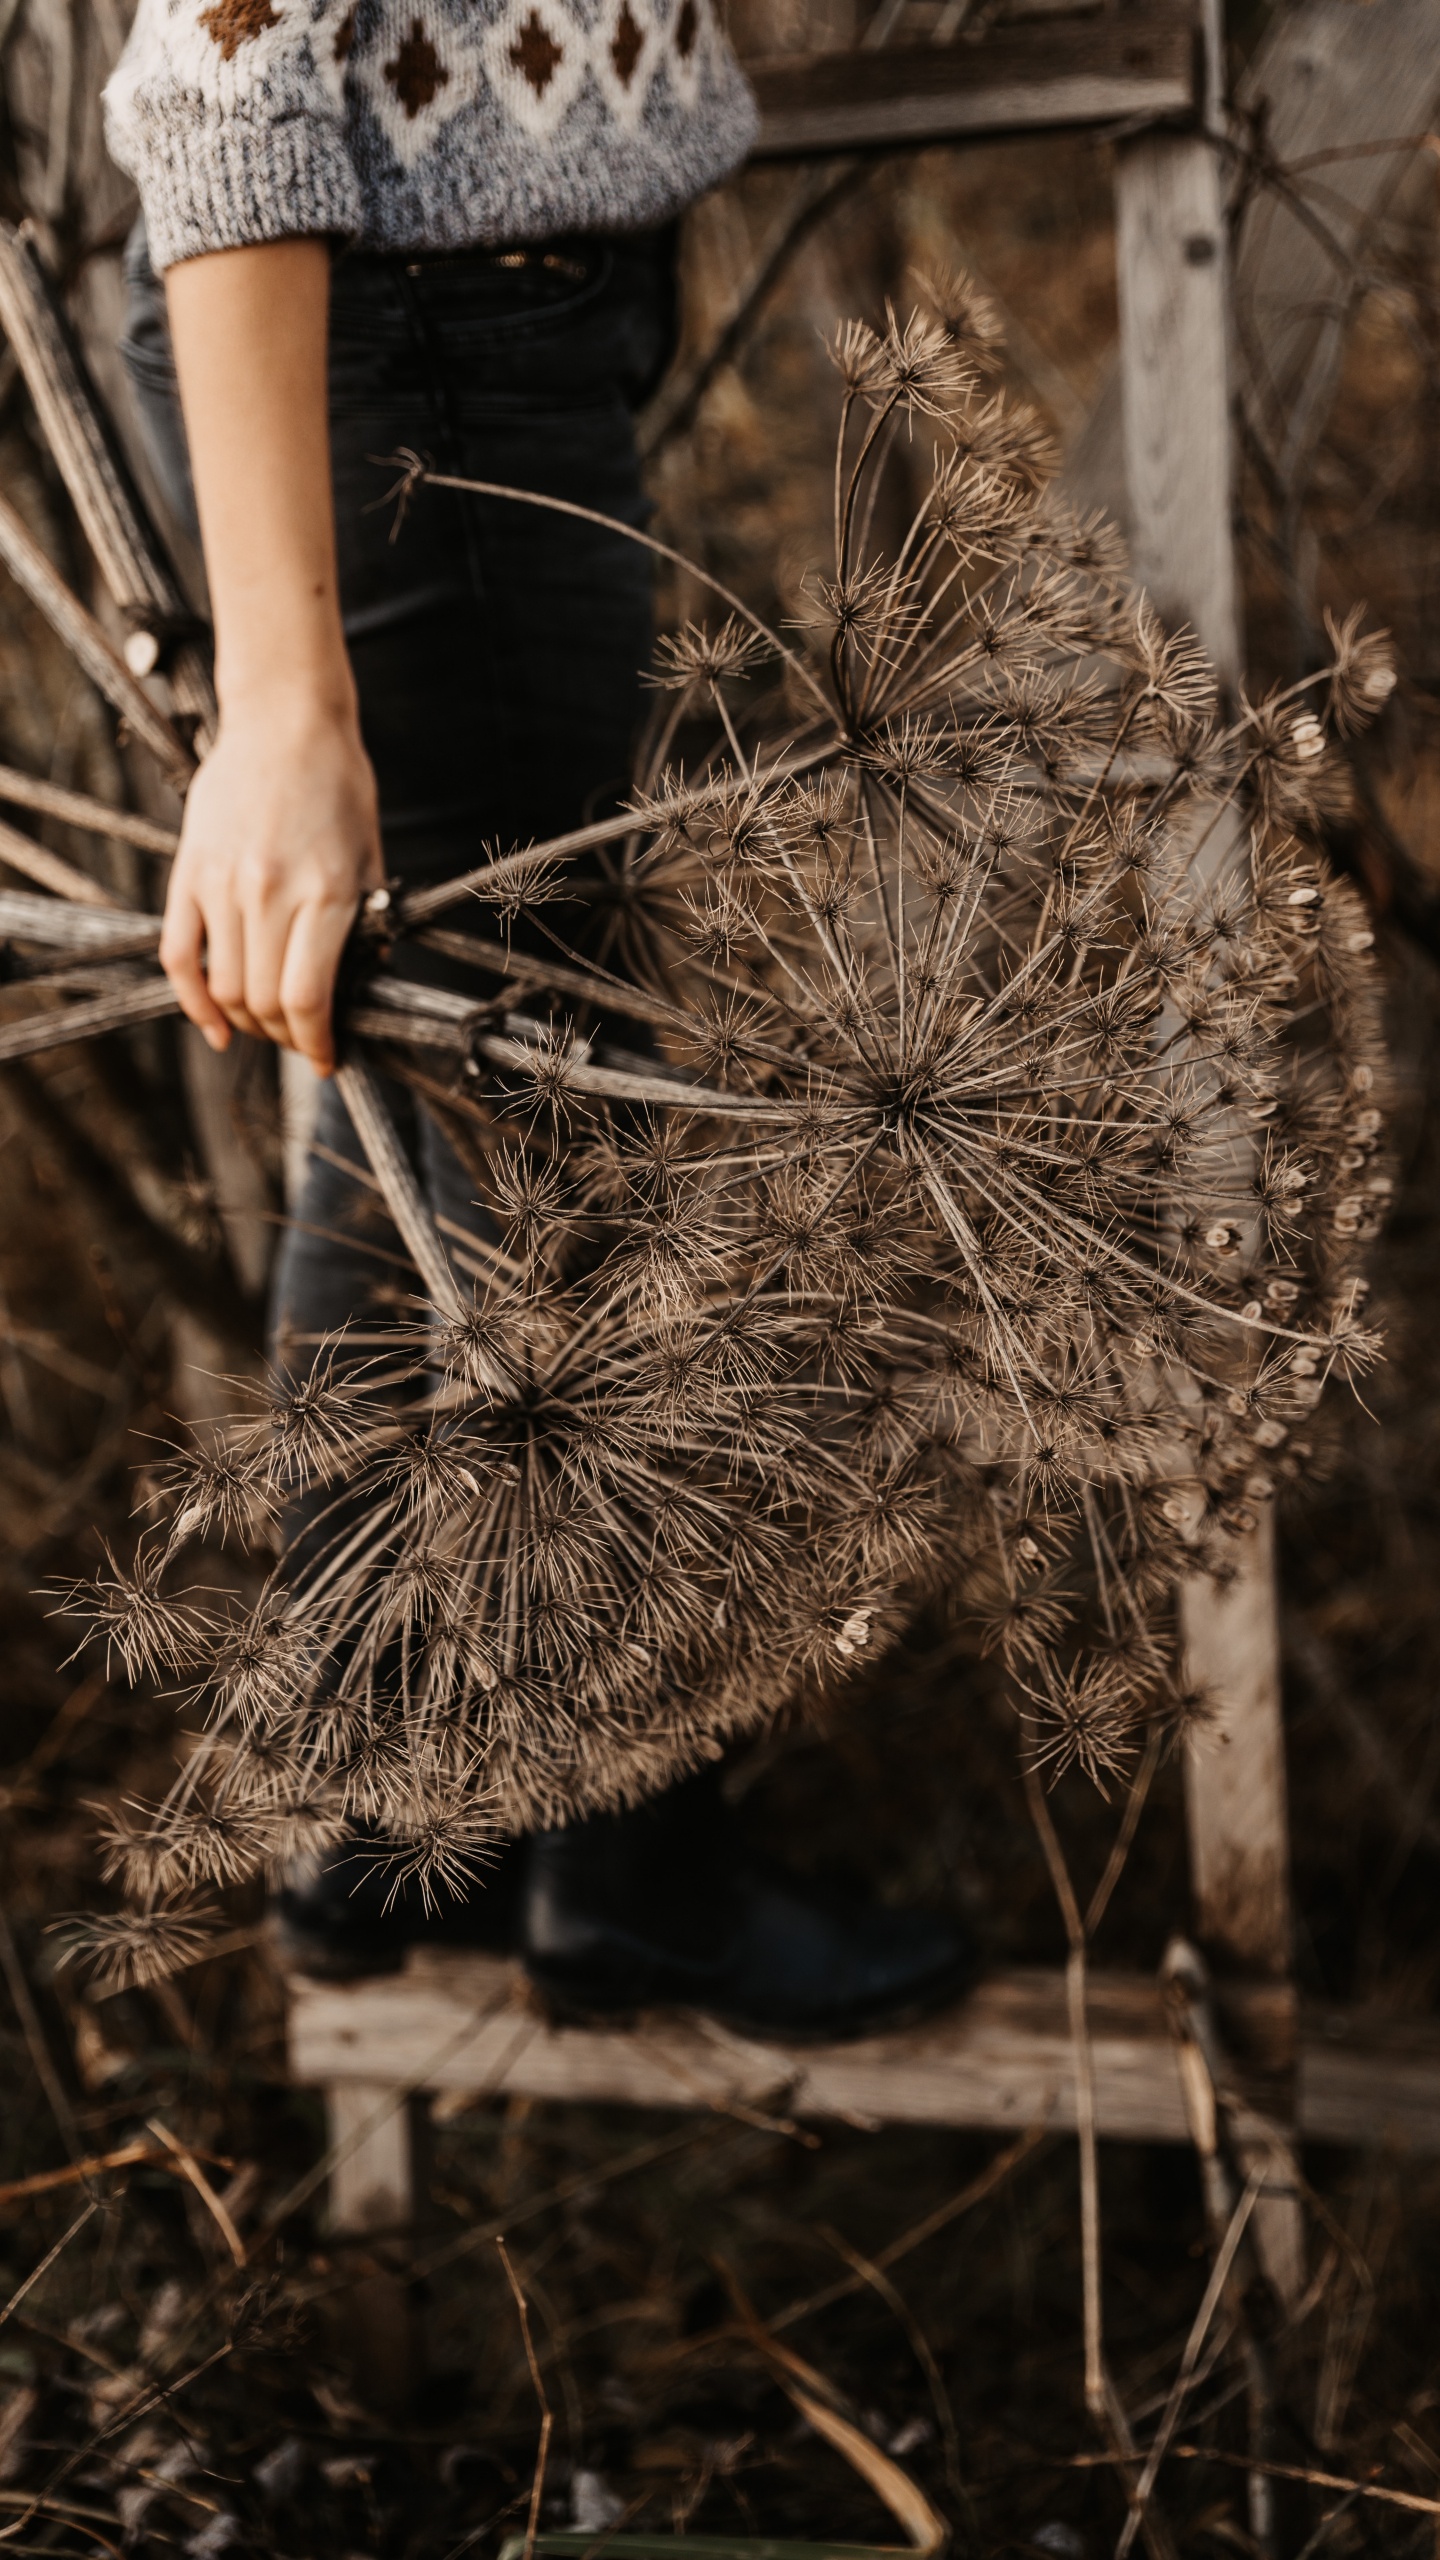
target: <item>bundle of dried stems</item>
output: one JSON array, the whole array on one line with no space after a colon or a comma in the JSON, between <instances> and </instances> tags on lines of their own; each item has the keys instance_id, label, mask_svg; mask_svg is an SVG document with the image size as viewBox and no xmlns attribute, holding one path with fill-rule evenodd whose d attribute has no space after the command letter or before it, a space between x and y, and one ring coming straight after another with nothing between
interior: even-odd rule
<instances>
[{"instance_id":1,"label":"bundle of dried stems","mask_svg":"<svg viewBox=\"0 0 1440 2560\"><path fill-rule=\"evenodd\" d=\"M1173 1672L1172 1590L1183 1571L1227 1572L1227 1542L1307 1453L1295 1439L1329 1378L1373 1359L1356 1259L1384 1204L1375 985L1364 909L1306 845L1336 789L1329 740L1374 715L1393 683L1383 642L1346 624L1320 674L1227 717L1201 654L1129 589L1114 536L1047 497L1048 454L1034 422L985 390L996 331L974 292L941 278L923 315L841 333L833 567L782 635L740 607L661 643L653 731L629 808L573 838L504 855L370 916L347 985L348 1090L371 1163L426 1285L405 1318L296 1359L249 1421L161 1469L134 1556L67 1598L132 1676L185 1683L200 1726L171 1795L113 1828L108 1854L131 1904L88 1930L110 1980L162 1971L195 1951L204 1887L271 1870L364 1824L399 1878L464 1884L496 1834L640 1796L864 1658L919 1591L949 1586L1011 1672L1032 1766L1107 1778L1147 1739L1204 1713ZM41 1013L0 1033L7 1054L161 1008L149 919L15 894L0 921L21 947L63 946ZM399 1150L366 1055L440 1105L474 1167L482 1224L463 1249L443 1246ZM311 1527L256 1604L185 1584L189 1554L259 1546L298 1496ZM435 923L465 900L529 919L525 952ZM489 972L493 997L447 995L406 967L421 947Z\"/></svg>"}]
</instances>

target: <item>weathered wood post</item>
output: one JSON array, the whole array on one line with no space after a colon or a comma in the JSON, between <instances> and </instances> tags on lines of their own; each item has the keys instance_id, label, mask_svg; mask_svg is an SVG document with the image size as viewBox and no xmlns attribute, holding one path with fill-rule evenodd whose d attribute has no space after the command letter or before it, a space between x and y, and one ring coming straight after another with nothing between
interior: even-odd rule
<instances>
[{"instance_id":1,"label":"weathered wood post","mask_svg":"<svg viewBox=\"0 0 1440 2560\"><path fill-rule=\"evenodd\" d=\"M1134 568L1165 621L1193 626L1232 698L1239 686L1244 655L1233 535L1228 256L1219 141L1223 100L1218 0L1206 0L1204 108L1199 130L1150 133L1118 148L1116 194L1122 412ZM1235 1579L1224 1588L1197 1576L1181 1587L1180 1606L1187 1679L1210 1700L1213 1721L1188 1747L1186 1800L1197 1933L1220 1968L1276 1984L1265 2048L1252 2057L1283 2090L1294 2064L1287 1811L1273 1517L1268 1507L1240 1544ZM1277 2192L1257 2212L1259 2243L1273 2282L1291 2300L1303 2285L1303 2225L1294 2195ZM1202 861L1216 873L1240 858L1236 830L1216 825ZM1285 2160L1273 2145L1276 2188L1284 2188Z\"/></svg>"},{"instance_id":2,"label":"weathered wood post","mask_svg":"<svg viewBox=\"0 0 1440 2560\"><path fill-rule=\"evenodd\" d=\"M336 2300L332 2322L335 2346L352 2369L368 2403L380 2411L408 2406L422 2376L423 2338L406 2263L417 2198L415 2151L423 2101L417 2101L403 2082L383 2079L331 2081L324 2092L329 2143L328 2228L356 2264Z\"/></svg>"}]
</instances>

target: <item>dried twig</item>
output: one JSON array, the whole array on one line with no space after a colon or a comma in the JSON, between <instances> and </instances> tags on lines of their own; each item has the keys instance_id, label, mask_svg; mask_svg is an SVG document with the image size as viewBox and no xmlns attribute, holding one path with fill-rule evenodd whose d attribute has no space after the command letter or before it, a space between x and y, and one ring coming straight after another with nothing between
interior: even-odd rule
<instances>
[{"instance_id":1,"label":"dried twig","mask_svg":"<svg viewBox=\"0 0 1440 2560\"><path fill-rule=\"evenodd\" d=\"M1252 2176L1236 2204L1212 2266L1211 2274L1185 2346L1181 2362L1135 2488L1134 2502L1117 2541L1115 2560L1125 2560L1133 2544L1185 2400L1193 2384L1209 2330L1228 2285L1234 2261L1260 2191L1260 2180Z\"/></svg>"},{"instance_id":2,"label":"dried twig","mask_svg":"<svg viewBox=\"0 0 1440 2560\"><path fill-rule=\"evenodd\" d=\"M872 2263L877 2270L887 2270L978 2204L991 2198L1046 2137L1046 2125L1043 2118L996 2155L983 2171L953 2197L873 2255ZM864 2281L857 2273L789 2304L766 2322L772 2336L862 2290Z\"/></svg>"},{"instance_id":3,"label":"dried twig","mask_svg":"<svg viewBox=\"0 0 1440 2560\"><path fill-rule=\"evenodd\" d=\"M528 2367L541 2414L540 2438L532 2484L524 2548L524 2560L532 2560L538 2531L550 2441L553 2428L553 2417L533 2343L526 2298L513 2268L504 2237L497 2234L495 2244L517 2309Z\"/></svg>"},{"instance_id":4,"label":"dried twig","mask_svg":"<svg viewBox=\"0 0 1440 2560\"><path fill-rule=\"evenodd\" d=\"M455 1315L463 1309L461 1295L448 1258L413 1171L401 1145L378 1083L369 1069L352 1058L342 1062L336 1071L336 1083L396 1226L425 1283L433 1304L444 1315Z\"/></svg>"},{"instance_id":5,"label":"dried twig","mask_svg":"<svg viewBox=\"0 0 1440 2560\"><path fill-rule=\"evenodd\" d=\"M84 672L154 756L165 774L182 788L193 769L193 760L178 734L139 683L93 617L60 576L20 515L8 501L0 496L0 559L48 622Z\"/></svg>"},{"instance_id":6,"label":"dried twig","mask_svg":"<svg viewBox=\"0 0 1440 2560\"><path fill-rule=\"evenodd\" d=\"M116 808L85 793L75 791L0 764L0 802L28 807L98 836L129 843L158 856L169 857L176 851L179 839L174 831L134 812Z\"/></svg>"},{"instance_id":7,"label":"dried twig","mask_svg":"<svg viewBox=\"0 0 1440 2560\"><path fill-rule=\"evenodd\" d=\"M155 659L166 656L166 671L177 713L194 723L202 739L213 726L215 704L207 659L183 593L127 469L116 438L94 392L30 225L16 229L0 224L0 326L18 358L47 441L111 595L132 632L151 639ZM181 771L191 762L182 752Z\"/></svg>"},{"instance_id":8,"label":"dried twig","mask_svg":"<svg viewBox=\"0 0 1440 2560\"><path fill-rule=\"evenodd\" d=\"M246 2247L225 2204L206 2178L193 2151L155 2117L148 2120L148 2129L157 2137L201 2199L220 2232L236 2266L243 2269L247 2259Z\"/></svg>"},{"instance_id":9,"label":"dried twig","mask_svg":"<svg viewBox=\"0 0 1440 2560\"><path fill-rule=\"evenodd\" d=\"M22 832L0 820L0 862L64 899L103 909L113 909L118 903L101 884Z\"/></svg>"},{"instance_id":10,"label":"dried twig","mask_svg":"<svg viewBox=\"0 0 1440 2560\"><path fill-rule=\"evenodd\" d=\"M67 2167L38 2173L0 2185L0 2208L118 2169L133 2166L173 2166L170 2154L151 2143L134 2141L107 2152L77 2160Z\"/></svg>"},{"instance_id":11,"label":"dried twig","mask_svg":"<svg viewBox=\"0 0 1440 2560\"><path fill-rule=\"evenodd\" d=\"M98 2199L91 2199L82 2209L71 2224L40 2261L29 2273L0 2310L0 2328L5 2325L71 2242L88 2223L99 2209Z\"/></svg>"},{"instance_id":12,"label":"dried twig","mask_svg":"<svg viewBox=\"0 0 1440 2560\"><path fill-rule=\"evenodd\" d=\"M10 1925L8 1914L0 1903L0 1961L35 2070L72 2163L81 2160L83 2148L71 2103L53 2059Z\"/></svg>"}]
</instances>

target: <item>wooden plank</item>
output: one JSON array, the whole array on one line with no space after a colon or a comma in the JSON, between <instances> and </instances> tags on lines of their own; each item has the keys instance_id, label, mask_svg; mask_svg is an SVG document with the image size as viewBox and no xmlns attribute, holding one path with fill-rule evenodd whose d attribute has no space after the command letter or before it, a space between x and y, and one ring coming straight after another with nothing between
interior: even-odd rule
<instances>
[{"instance_id":1,"label":"wooden plank","mask_svg":"<svg viewBox=\"0 0 1440 2560\"><path fill-rule=\"evenodd\" d=\"M361 2247L352 2256L348 2276L329 2306L332 2352L353 2371L369 2404L380 2410L400 2410L409 2402L422 2366L422 2337L403 2263L403 2237L416 2216L415 2171L409 2091L386 2081L340 2080L326 2088L326 2113L332 2158L328 2197L330 2229L337 2239L364 2242L370 2234L392 2235L392 2246Z\"/></svg>"},{"instance_id":2,"label":"wooden plank","mask_svg":"<svg viewBox=\"0 0 1440 2560\"><path fill-rule=\"evenodd\" d=\"M1226 247L1217 152L1201 137L1155 135L1125 145L1117 156L1117 266L1121 328L1121 393L1134 567L1164 620L1194 627L1227 687L1239 685L1242 645L1232 527L1233 458L1229 389ZM1289 1965L1287 1825L1272 1521L1268 1513L1237 1552L1238 1575L1227 1591L1197 1577L1181 1590L1182 1631L1189 1681L1209 1695L1216 1721L1187 1758L1187 1802L1198 1931L1209 1951L1241 1969L1281 1976ZM1212 879L1239 858L1234 829L1211 828L1201 866Z\"/></svg>"},{"instance_id":3,"label":"wooden plank","mask_svg":"<svg viewBox=\"0 0 1440 2560\"><path fill-rule=\"evenodd\" d=\"M1151 134L1119 149L1116 178L1117 270L1121 331L1121 402L1134 567L1164 620L1194 627L1232 699L1242 674L1243 650L1234 545L1228 256L1218 148L1204 135ZM1235 1579L1225 1587L1195 1576L1182 1584L1179 1599L1187 1683L1210 1700L1214 1721L1186 1758L1186 1800L1196 1927L1203 1944L1224 1966L1284 1979L1290 1964L1288 1836L1272 1514L1266 1509L1235 1551ZM1237 2147L1246 2172L1263 2169L1268 2189L1255 2208L1255 2246L1282 2302L1297 2302L1305 2286L1305 2231L1289 2124L1295 2121L1294 2049L1283 2020L1267 2057L1270 2103ZM1235 818L1210 829L1196 867L1212 881L1243 862L1243 837ZM1207 0L1206 122L1218 125L1221 32L1214 0ZM1249 1149L1237 1146L1237 1194L1241 1190Z\"/></svg>"},{"instance_id":4,"label":"wooden plank","mask_svg":"<svg viewBox=\"0 0 1440 2560\"><path fill-rule=\"evenodd\" d=\"M289 2030L292 2077L304 2084L365 2089L371 2112L380 2087L676 2108L740 2108L866 2123L907 2122L1012 2129L1041 2121L1066 2131L1074 2126L1074 2078L1062 1973L1026 1969L989 1976L950 2013L924 2026L835 2046L789 2048L751 2041L701 2019L667 2012L626 2027L551 2025L536 2011L522 1976L497 1959L416 1950L403 1973L345 1986L293 1980ZM1298 2079L1301 2131L1327 2141L1351 2144L1390 2139L1440 2151L1440 2022L1373 2028L1349 2012L1331 2011L1307 2024ZM1100 1975L1092 1984L1089 2012L1100 2132L1109 2137L1181 2142L1190 2138L1178 2065L1158 1986L1146 1976ZM1221 2009L1227 2029L1274 1995L1233 1988Z\"/></svg>"},{"instance_id":5,"label":"wooden plank","mask_svg":"<svg viewBox=\"0 0 1440 2560\"><path fill-rule=\"evenodd\" d=\"M1184 1778L1197 1934L1218 1956L1253 1973L1283 1976L1291 1958L1287 1796L1281 1699L1281 1653L1275 1578L1273 1514L1266 1506L1255 1531L1240 1542L1237 1577L1224 1588L1196 1578L1181 1585L1180 1602L1187 1682L1211 1701L1212 1719L1189 1744Z\"/></svg>"},{"instance_id":6,"label":"wooden plank","mask_svg":"<svg viewBox=\"0 0 1440 2560\"><path fill-rule=\"evenodd\" d=\"M1159 0L1159 6L1098 18L1049 21L1041 34L1001 29L972 44L891 47L754 60L747 67L761 107L761 131L753 156L764 159L1192 115L1197 95L1195 17L1189 0Z\"/></svg>"},{"instance_id":7,"label":"wooden plank","mask_svg":"<svg viewBox=\"0 0 1440 2560\"><path fill-rule=\"evenodd\" d=\"M351 2234L392 2229L412 2219L413 2182L407 2089L382 2073L371 2078L339 2077L326 2083L327 2123L332 2161L329 2180L329 2222L333 2231Z\"/></svg>"},{"instance_id":8,"label":"wooden plank","mask_svg":"<svg viewBox=\"0 0 1440 2560\"><path fill-rule=\"evenodd\" d=\"M1134 572L1165 621L1190 623L1232 692L1241 672L1241 641L1232 526L1233 463L1228 383L1227 262L1218 155L1201 137L1152 135L1122 146L1116 176L1117 270L1121 340L1121 398Z\"/></svg>"}]
</instances>

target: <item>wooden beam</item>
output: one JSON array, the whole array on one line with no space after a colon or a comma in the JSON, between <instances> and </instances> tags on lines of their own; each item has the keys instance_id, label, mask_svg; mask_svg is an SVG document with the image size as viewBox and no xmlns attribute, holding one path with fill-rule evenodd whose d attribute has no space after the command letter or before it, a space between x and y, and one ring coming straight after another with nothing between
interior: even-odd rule
<instances>
[{"instance_id":1,"label":"wooden beam","mask_svg":"<svg viewBox=\"0 0 1440 2560\"><path fill-rule=\"evenodd\" d=\"M332 2157L329 2181L329 2222L333 2230L350 2234L392 2229L410 2218L413 2183L409 2115L406 2089L382 2076L373 2082L346 2076L327 2085L327 2126Z\"/></svg>"},{"instance_id":2,"label":"wooden beam","mask_svg":"<svg viewBox=\"0 0 1440 2560\"><path fill-rule=\"evenodd\" d=\"M1164 620L1195 629L1232 700L1239 688L1244 652L1234 547L1228 255L1218 147L1204 134L1149 134L1120 147L1116 175L1117 267L1121 331L1121 397L1133 566ZM1186 1756L1186 1801L1197 1934L1220 1966L1286 1983L1291 1959L1287 1812L1273 1516L1267 1509L1234 1550L1235 1578L1225 1587L1196 1576L1180 1587L1180 1614L1187 1683L1208 1697L1213 1721ZM1305 2290L1305 2233L1287 2125L1301 2125L1292 2014L1286 1994L1266 2054L1271 2104L1236 2145L1245 2168L1263 2167L1271 2187L1255 2210L1255 2244L1281 2299L1292 2305ZM1209 829L1196 868L1212 882L1244 863L1243 833L1234 817ZM1215 0L1208 0L1206 126L1218 125L1221 39ZM1246 1142L1237 1141L1237 1189L1246 1169Z\"/></svg>"},{"instance_id":3,"label":"wooden beam","mask_svg":"<svg viewBox=\"0 0 1440 2560\"><path fill-rule=\"evenodd\" d=\"M1011 2129L1039 2122L1074 2129L1074 2074L1062 1974L1038 1969L999 1973L980 1983L956 2009L924 2026L834 2046L789 2048L751 2041L707 2021L665 2013L623 2027L551 2025L537 2010L522 1975L495 1958L414 1950L403 1973L348 1985L292 1980L289 2026L292 2077L330 2091L333 2128L373 2115L385 2088L637 2105L769 2112L863 2123L904 2122ZM1344 2144L1390 2142L1440 2152L1440 2022L1371 2021L1357 2011L1325 2010L1303 2020L1297 2080L1299 2129L1311 2139ZM1099 2130L1108 2137L1183 2142L1190 2137L1175 2048L1157 1984L1144 1976L1098 1975L1089 2006ZM1264 1985L1221 1994L1220 2018L1232 2047L1265 2044L1273 1995ZM342 2118L342 2089L361 2091Z\"/></svg>"},{"instance_id":4,"label":"wooden beam","mask_svg":"<svg viewBox=\"0 0 1440 2560\"><path fill-rule=\"evenodd\" d=\"M1241 673L1241 636L1232 524L1233 463L1228 378L1228 274L1218 152L1200 136L1149 135L1121 147L1116 168L1117 279L1121 348L1121 398L1133 568L1164 620L1194 627L1226 688L1233 693Z\"/></svg>"},{"instance_id":5,"label":"wooden beam","mask_svg":"<svg viewBox=\"0 0 1440 2560\"><path fill-rule=\"evenodd\" d=\"M1255 1531L1240 1542L1235 1580L1222 1587L1194 1578L1181 1586L1181 1613L1187 1680L1206 1694L1213 1712L1186 1750L1186 1802L1196 1929L1203 1942L1223 1959L1251 1973L1284 1976L1291 1961L1287 1800L1272 1513L1267 1506Z\"/></svg>"},{"instance_id":6,"label":"wooden beam","mask_svg":"<svg viewBox=\"0 0 1440 2560\"><path fill-rule=\"evenodd\" d=\"M976 42L944 46L901 46L753 60L746 65L762 112L755 158L781 158L1191 116L1197 105L1197 26L1191 0L1156 0L1156 5L1092 19L1055 20L1036 30L999 29Z\"/></svg>"},{"instance_id":7,"label":"wooden beam","mask_svg":"<svg viewBox=\"0 0 1440 2560\"><path fill-rule=\"evenodd\" d=\"M417 2205L411 2095L382 2076L377 2079L340 2078L325 2088L330 2155L328 2221L335 2238L363 2244L351 2257L347 2279L330 2303L331 2349L353 2371L369 2404L382 2411L404 2409L411 2400L423 2363L423 2338L404 2264L404 2239ZM363 2247L369 2234L401 2235L400 2246Z\"/></svg>"}]
</instances>

